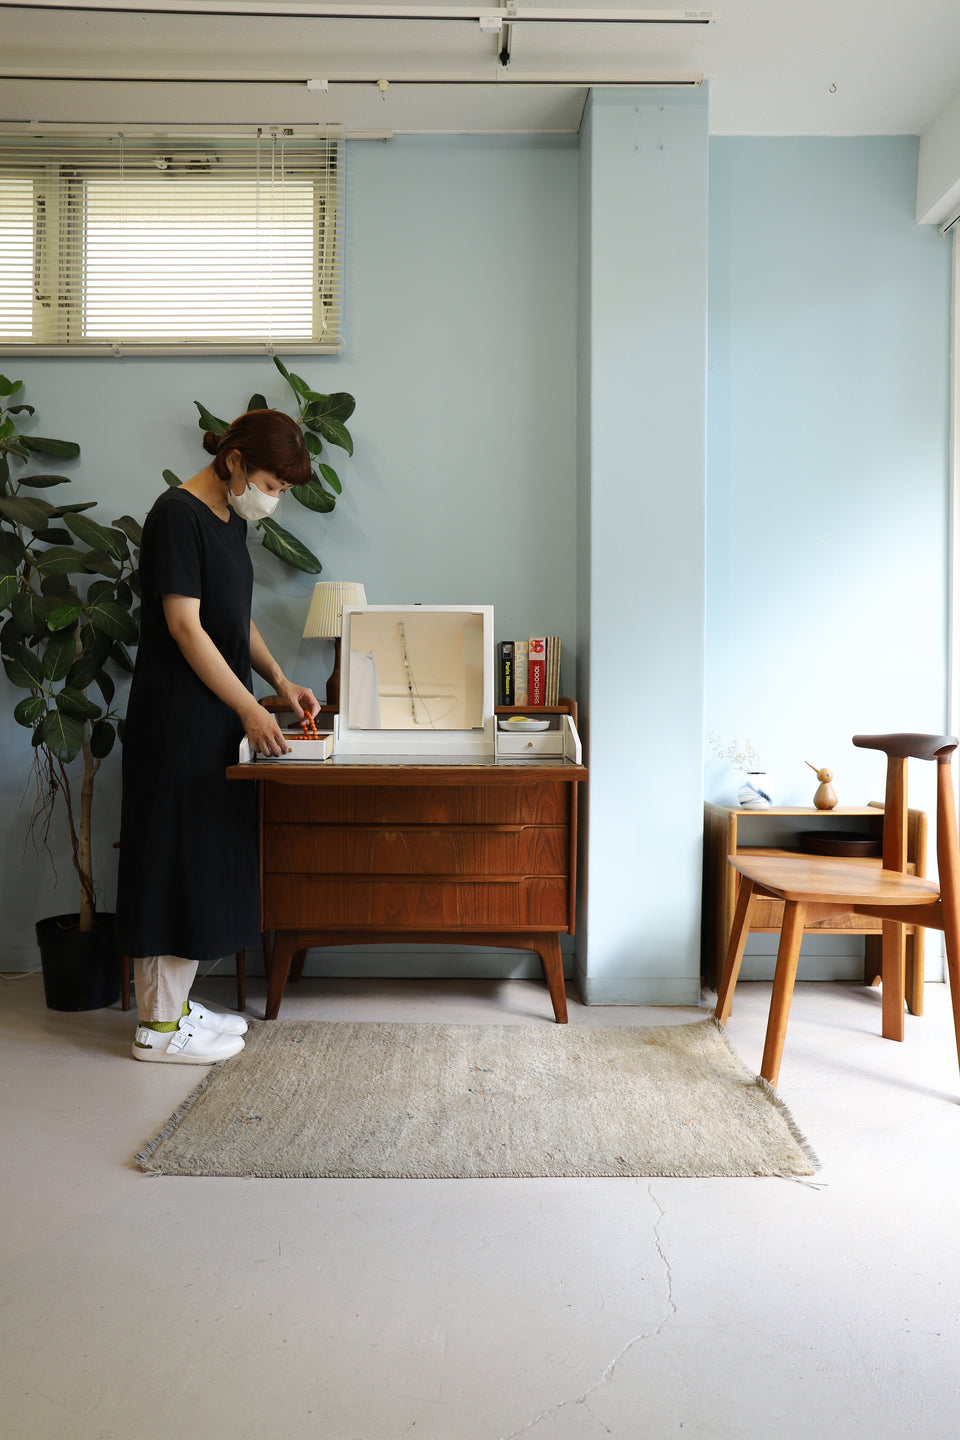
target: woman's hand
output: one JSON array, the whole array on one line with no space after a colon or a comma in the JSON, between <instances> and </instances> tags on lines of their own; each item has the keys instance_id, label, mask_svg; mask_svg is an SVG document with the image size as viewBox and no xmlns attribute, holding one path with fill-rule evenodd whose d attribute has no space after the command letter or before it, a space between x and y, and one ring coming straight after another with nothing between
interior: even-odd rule
<instances>
[{"instance_id":1,"label":"woman's hand","mask_svg":"<svg viewBox=\"0 0 960 1440\"><path fill-rule=\"evenodd\" d=\"M263 754L277 756L289 753L290 749L274 716L255 700L252 696L250 704L238 712L248 740L252 748Z\"/></svg>"},{"instance_id":2,"label":"woman's hand","mask_svg":"<svg viewBox=\"0 0 960 1440\"><path fill-rule=\"evenodd\" d=\"M320 709L320 705L311 689L300 685L293 681L283 680L278 686L277 691L288 703L303 726L309 717L314 717Z\"/></svg>"}]
</instances>

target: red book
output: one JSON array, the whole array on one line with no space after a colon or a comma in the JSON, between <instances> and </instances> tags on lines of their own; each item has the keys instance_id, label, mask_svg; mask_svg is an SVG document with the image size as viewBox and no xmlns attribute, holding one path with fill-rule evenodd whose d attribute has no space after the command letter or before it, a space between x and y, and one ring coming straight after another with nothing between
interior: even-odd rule
<instances>
[{"instance_id":1,"label":"red book","mask_svg":"<svg viewBox=\"0 0 960 1440\"><path fill-rule=\"evenodd\" d=\"M531 707L543 707L546 702L546 668L547 646L545 637L530 638L528 654L528 695L527 704Z\"/></svg>"}]
</instances>

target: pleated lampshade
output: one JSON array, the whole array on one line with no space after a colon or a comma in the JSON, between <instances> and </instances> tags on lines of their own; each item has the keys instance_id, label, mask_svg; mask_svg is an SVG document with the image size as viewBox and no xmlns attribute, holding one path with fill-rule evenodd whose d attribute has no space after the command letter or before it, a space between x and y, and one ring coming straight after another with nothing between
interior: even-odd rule
<instances>
[{"instance_id":1,"label":"pleated lampshade","mask_svg":"<svg viewBox=\"0 0 960 1440\"><path fill-rule=\"evenodd\" d=\"M328 582L316 582L303 631L303 638L341 637L342 631L342 613L344 605L366 605L366 598L363 584L352 582Z\"/></svg>"}]
</instances>

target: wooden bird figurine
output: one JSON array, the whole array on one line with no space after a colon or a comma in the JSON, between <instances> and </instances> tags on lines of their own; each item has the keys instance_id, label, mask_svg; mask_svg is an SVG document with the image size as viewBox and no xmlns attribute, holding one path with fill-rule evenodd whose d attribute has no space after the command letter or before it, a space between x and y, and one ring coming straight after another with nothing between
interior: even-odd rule
<instances>
[{"instance_id":1,"label":"wooden bird figurine","mask_svg":"<svg viewBox=\"0 0 960 1440\"><path fill-rule=\"evenodd\" d=\"M830 783L833 778L833 772L827 768L818 768L809 762L805 762L810 768L814 770L820 783L813 797L814 806L821 810L829 810L835 808L838 803L838 796Z\"/></svg>"}]
</instances>

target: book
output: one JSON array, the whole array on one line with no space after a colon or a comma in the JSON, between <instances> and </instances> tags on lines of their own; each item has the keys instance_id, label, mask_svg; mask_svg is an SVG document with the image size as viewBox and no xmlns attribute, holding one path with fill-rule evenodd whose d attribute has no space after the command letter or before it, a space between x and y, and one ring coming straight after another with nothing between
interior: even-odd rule
<instances>
[{"instance_id":1,"label":"book","mask_svg":"<svg viewBox=\"0 0 960 1440\"><path fill-rule=\"evenodd\" d=\"M546 703L546 672L547 644L546 637L531 637L528 642L528 694L527 705L532 708L543 707Z\"/></svg>"},{"instance_id":2,"label":"book","mask_svg":"<svg viewBox=\"0 0 960 1440\"><path fill-rule=\"evenodd\" d=\"M546 690L546 705L555 707L559 702L560 661L561 651L561 638L557 636L547 636L547 667Z\"/></svg>"},{"instance_id":3,"label":"book","mask_svg":"<svg viewBox=\"0 0 960 1440\"><path fill-rule=\"evenodd\" d=\"M528 641L519 641L515 641L514 667L514 705L520 707L528 705Z\"/></svg>"},{"instance_id":4,"label":"book","mask_svg":"<svg viewBox=\"0 0 960 1440\"><path fill-rule=\"evenodd\" d=\"M506 706L513 706L515 702L514 666L515 646L514 641L501 641L498 646L498 682L499 704Z\"/></svg>"}]
</instances>

